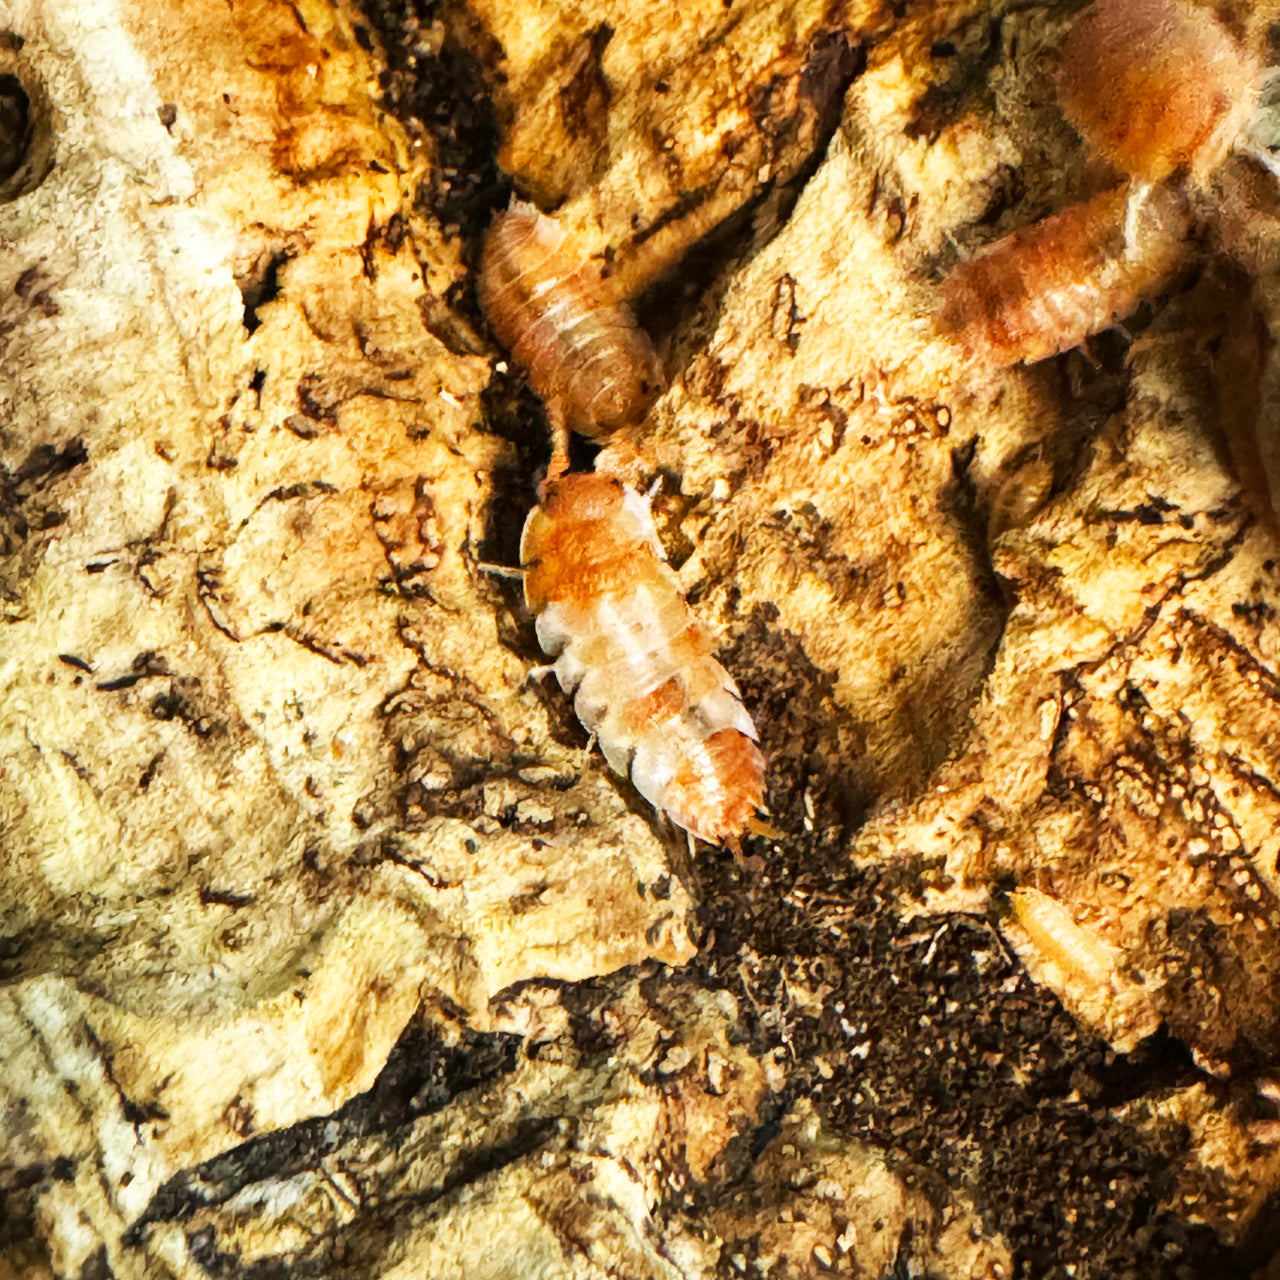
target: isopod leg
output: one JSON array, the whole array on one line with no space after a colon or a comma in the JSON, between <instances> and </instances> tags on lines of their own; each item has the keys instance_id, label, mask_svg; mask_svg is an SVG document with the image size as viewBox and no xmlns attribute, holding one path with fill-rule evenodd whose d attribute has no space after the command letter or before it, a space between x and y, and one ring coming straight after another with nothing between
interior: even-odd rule
<instances>
[{"instance_id":1,"label":"isopod leg","mask_svg":"<svg viewBox=\"0 0 1280 1280\"><path fill-rule=\"evenodd\" d=\"M544 484L549 485L555 483L569 470L569 431L564 412L558 400L547 404L547 411L552 442L552 455Z\"/></svg>"},{"instance_id":2,"label":"isopod leg","mask_svg":"<svg viewBox=\"0 0 1280 1280\"><path fill-rule=\"evenodd\" d=\"M514 566L508 566L486 561L475 561L475 567L482 572L495 576L522 581L525 576L525 571L522 567Z\"/></svg>"},{"instance_id":3,"label":"isopod leg","mask_svg":"<svg viewBox=\"0 0 1280 1280\"><path fill-rule=\"evenodd\" d=\"M1137 254L1139 232L1138 221L1153 185L1147 182L1135 182L1131 187L1126 200L1124 238L1126 255L1132 257Z\"/></svg>"}]
</instances>

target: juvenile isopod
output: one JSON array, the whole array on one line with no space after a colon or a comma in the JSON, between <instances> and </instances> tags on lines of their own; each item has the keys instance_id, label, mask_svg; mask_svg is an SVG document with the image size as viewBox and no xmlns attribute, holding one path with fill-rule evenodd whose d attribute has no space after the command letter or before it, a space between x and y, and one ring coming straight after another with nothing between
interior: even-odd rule
<instances>
[{"instance_id":1,"label":"juvenile isopod","mask_svg":"<svg viewBox=\"0 0 1280 1280\"><path fill-rule=\"evenodd\" d=\"M1018 956L1032 969L1033 976L1055 993L1079 1017L1098 1028L1118 1051L1128 1051L1157 1030L1162 1019L1147 987L1124 971L1124 949L1105 940L1098 926L1078 923L1069 905L1031 886L1023 886L1012 894L1013 918L1005 930Z\"/></svg>"},{"instance_id":2,"label":"juvenile isopod","mask_svg":"<svg viewBox=\"0 0 1280 1280\"><path fill-rule=\"evenodd\" d=\"M1127 315L1166 284L1183 259L1191 220L1184 197L1164 184L1139 194L1127 186L1110 190L1010 234L954 270L944 284L942 305L934 320L937 330L954 336L969 354L1001 367L1021 361L1031 363L1068 349Z\"/></svg>"},{"instance_id":3,"label":"juvenile isopod","mask_svg":"<svg viewBox=\"0 0 1280 1280\"><path fill-rule=\"evenodd\" d=\"M663 375L652 343L626 304L615 296L598 263L575 252L562 225L530 204L516 201L493 224L484 244L478 288L480 303L493 330L543 400L554 427L561 424L591 439L640 422L663 386Z\"/></svg>"},{"instance_id":4,"label":"juvenile isopod","mask_svg":"<svg viewBox=\"0 0 1280 1280\"><path fill-rule=\"evenodd\" d=\"M736 842L762 801L764 761L752 722L731 676L714 657L714 642L693 616L662 554L646 500L609 477L593 474L566 474L545 482L541 503L526 520L521 545L527 603L536 616L538 638L585 728L594 734L611 768L630 779L640 794L684 830L710 843Z\"/></svg>"},{"instance_id":5,"label":"juvenile isopod","mask_svg":"<svg viewBox=\"0 0 1280 1280\"><path fill-rule=\"evenodd\" d=\"M1258 81L1258 65L1211 13L1183 0L1099 0L1076 21L1064 42L1057 95L1064 114L1096 152L1126 174L1143 183L1153 183L1182 171L1200 183L1220 164L1254 110Z\"/></svg>"},{"instance_id":6,"label":"juvenile isopod","mask_svg":"<svg viewBox=\"0 0 1280 1280\"><path fill-rule=\"evenodd\" d=\"M1080 926L1061 902L1033 887L1023 886L1012 895L1015 917L1041 956L1057 964L1064 974L1088 986L1100 988L1110 985L1115 972L1119 953L1102 942L1096 935Z\"/></svg>"}]
</instances>

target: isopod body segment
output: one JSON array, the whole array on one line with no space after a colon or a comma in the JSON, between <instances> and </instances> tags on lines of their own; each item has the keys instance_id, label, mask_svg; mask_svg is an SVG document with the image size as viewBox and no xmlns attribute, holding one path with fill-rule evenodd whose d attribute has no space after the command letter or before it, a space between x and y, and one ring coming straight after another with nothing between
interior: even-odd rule
<instances>
[{"instance_id":1,"label":"isopod body segment","mask_svg":"<svg viewBox=\"0 0 1280 1280\"><path fill-rule=\"evenodd\" d=\"M1182 0L1098 0L1075 22L1064 43L1057 93L1063 112L1094 150L1127 175L1148 184L1182 171L1201 182L1219 165L1253 111L1259 70L1253 60L1208 10Z\"/></svg>"},{"instance_id":2,"label":"isopod body segment","mask_svg":"<svg viewBox=\"0 0 1280 1280\"><path fill-rule=\"evenodd\" d=\"M692 835L712 843L734 842L762 801L764 758L756 742L756 731L732 678L715 658L713 640L696 621L663 558L646 500L607 476L569 473L545 484L541 505L531 512L521 537L527 603L536 616L538 638L584 726L595 735L611 768L629 778L646 799Z\"/></svg>"},{"instance_id":3,"label":"isopod body segment","mask_svg":"<svg viewBox=\"0 0 1280 1280\"><path fill-rule=\"evenodd\" d=\"M561 225L529 203L514 201L509 209L498 215L487 235L483 251L478 288L480 303L494 332L545 403L554 427L565 426L591 439L640 422L663 386L662 371L651 341L623 301L615 297L597 262L578 254Z\"/></svg>"},{"instance_id":4,"label":"isopod body segment","mask_svg":"<svg viewBox=\"0 0 1280 1280\"><path fill-rule=\"evenodd\" d=\"M1142 193L1127 187L1114 188L1010 234L954 270L943 285L943 303L934 320L938 331L954 336L969 354L995 365L1031 363L1069 349L1127 315L1166 284L1182 260L1191 220L1184 198L1164 184Z\"/></svg>"}]
</instances>

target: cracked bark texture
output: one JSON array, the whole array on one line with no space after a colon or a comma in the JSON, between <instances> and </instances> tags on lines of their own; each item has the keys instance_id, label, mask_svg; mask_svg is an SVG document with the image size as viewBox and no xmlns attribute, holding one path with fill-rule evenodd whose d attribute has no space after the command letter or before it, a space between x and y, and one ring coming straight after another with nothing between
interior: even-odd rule
<instances>
[{"instance_id":1,"label":"cracked bark texture","mask_svg":"<svg viewBox=\"0 0 1280 1280\"><path fill-rule=\"evenodd\" d=\"M1055 49L1078 6L851 3L369 4L15 0L0 8L0 73L19 159L0 181L0 558L3 887L0 891L0 1277L426 1276L1275 1276L1280 1165L1274 1084L1280 1041L1277 533L1272 513L1278 201L1247 160L1232 157L1201 196L1182 275L1125 328L1033 369L983 370L931 331L940 281L963 255L1106 181L1054 103ZM671 560L742 688L768 752L771 837L752 837L745 863L682 843L593 755L560 692L530 676L540 657L518 586L483 567L510 563L548 446L540 408L490 341L472 292L479 235L513 189L557 214L584 253L602 255L660 346L672 383L643 426L578 459L647 489ZM1265 62L1275 61L1275 6L1237 2L1217 12Z\"/></svg>"}]
</instances>

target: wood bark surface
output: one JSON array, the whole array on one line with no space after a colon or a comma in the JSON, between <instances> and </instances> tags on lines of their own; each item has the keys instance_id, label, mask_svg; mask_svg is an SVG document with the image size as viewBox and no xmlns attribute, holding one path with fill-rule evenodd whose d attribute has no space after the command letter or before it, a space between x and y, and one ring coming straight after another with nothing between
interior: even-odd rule
<instances>
[{"instance_id":1,"label":"wood bark surface","mask_svg":"<svg viewBox=\"0 0 1280 1280\"><path fill-rule=\"evenodd\" d=\"M1197 224L1176 277L1120 329L1031 368L983 368L932 326L943 279L964 257L1115 180L1061 115L1053 73L1077 4L564 0L190 0L3 0L0 79L11 137L0 206L0 1277L350 1277L1196 1277L1280 1275L1280 538L1274 518L1280 194L1256 162L1234 154L1196 195ZM543 409L488 333L473 292L481 235L514 191L554 216L637 309L671 380L644 423L574 457L644 491L697 618L717 635L768 753L768 831L728 851L687 847L592 750L542 660L512 565L549 446ZM1276 61L1280 12L1271 0L1224 0L1213 11L1263 64Z\"/></svg>"}]
</instances>

